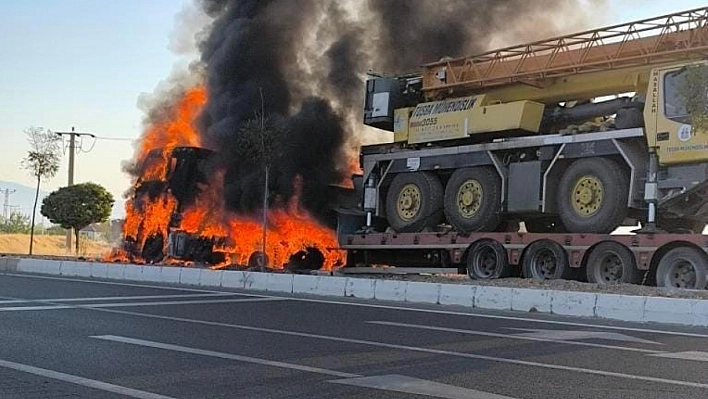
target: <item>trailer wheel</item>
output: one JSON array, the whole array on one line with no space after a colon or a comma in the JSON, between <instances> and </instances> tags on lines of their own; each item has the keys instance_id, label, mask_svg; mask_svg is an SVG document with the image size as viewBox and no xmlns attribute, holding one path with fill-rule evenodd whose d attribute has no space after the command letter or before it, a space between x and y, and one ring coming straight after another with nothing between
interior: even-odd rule
<instances>
[{"instance_id":1,"label":"trailer wheel","mask_svg":"<svg viewBox=\"0 0 708 399\"><path fill-rule=\"evenodd\" d=\"M557 204L561 220L569 232L586 233L610 233L622 223L627 213L628 183L625 175L616 162L606 158L585 158L573 162L567 169L561 179L558 191Z\"/></svg>"},{"instance_id":2,"label":"trailer wheel","mask_svg":"<svg viewBox=\"0 0 708 399\"><path fill-rule=\"evenodd\" d=\"M605 242L599 244L592 249L587 259L586 266L586 271L588 282L604 285L619 283L624 283L635 284L639 283L641 275L636 267L636 263L635 258L631 251L621 244L613 242Z\"/></svg>"},{"instance_id":3,"label":"trailer wheel","mask_svg":"<svg viewBox=\"0 0 708 399\"><path fill-rule=\"evenodd\" d=\"M449 179L445 189L444 207L447 221L459 231L463 232L480 231L495 231L501 222L501 181L495 170L489 167L476 167L456 170Z\"/></svg>"},{"instance_id":4,"label":"trailer wheel","mask_svg":"<svg viewBox=\"0 0 708 399\"><path fill-rule=\"evenodd\" d=\"M497 241L490 239L484 239L474 243L469 247L467 255L467 274L471 279L480 280L490 280L499 278L508 277L511 273L511 269L508 260L508 255L505 248Z\"/></svg>"},{"instance_id":5,"label":"trailer wheel","mask_svg":"<svg viewBox=\"0 0 708 399\"><path fill-rule=\"evenodd\" d=\"M386 198L386 211L388 224L397 232L418 232L423 230L427 227L435 227L442 220L443 196L443 187L437 176L429 172L414 172L412 173L402 173L395 176L388 190Z\"/></svg>"},{"instance_id":6,"label":"trailer wheel","mask_svg":"<svg viewBox=\"0 0 708 399\"><path fill-rule=\"evenodd\" d=\"M657 286L667 288L700 289L705 289L707 284L708 264L708 259L702 252L695 248L689 247L678 247L668 251L659 261L657 269Z\"/></svg>"},{"instance_id":7,"label":"trailer wheel","mask_svg":"<svg viewBox=\"0 0 708 399\"><path fill-rule=\"evenodd\" d=\"M566 251L562 246L555 242L548 240L540 240L532 243L526 249L522 259L522 265L523 275L528 278L548 280L555 279L567 279L571 277L571 271Z\"/></svg>"}]
</instances>

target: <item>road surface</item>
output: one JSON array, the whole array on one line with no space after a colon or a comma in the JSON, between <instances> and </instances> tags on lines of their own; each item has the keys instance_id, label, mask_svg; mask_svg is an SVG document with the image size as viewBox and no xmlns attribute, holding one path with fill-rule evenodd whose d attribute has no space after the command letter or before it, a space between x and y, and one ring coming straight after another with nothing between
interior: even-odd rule
<instances>
[{"instance_id":1,"label":"road surface","mask_svg":"<svg viewBox=\"0 0 708 399\"><path fill-rule=\"evenodd\" d=\"M530 398L708 398L708 330L647 324L616 323L594 320L508 312L486 312L455 307L402 305L360 300L331 300L305 296L269 295L243 291L212 291L179 286L139 284L12 274L0 275L0 399L55 398L143 398L147 399L228 398L363 398L472 398L477 399Z\"/></svg>"}]
</instances>

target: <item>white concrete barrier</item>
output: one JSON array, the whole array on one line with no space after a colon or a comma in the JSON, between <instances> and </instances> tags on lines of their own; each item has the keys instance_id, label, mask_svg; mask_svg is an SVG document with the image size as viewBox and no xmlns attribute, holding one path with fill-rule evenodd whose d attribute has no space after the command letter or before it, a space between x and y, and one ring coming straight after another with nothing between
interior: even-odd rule
<instances>
[{"instance_id":1,"label":"white concrete barrier","mask_svg":"<svg viewBox=\"0 0 708 399\"><path fill-rule=\"evenodd\" d=\"M134 279L149 282L159 282L162 277L162 268L158 266L146 265L142 267L142 271L140 272L135 271L137 274L137 278ZM126 278L128 279L133 271L131 267L126 267Z\"/></svg>"},{"instance_id":2,"label":"white concrete barrier","mask_svg":"<svg viewBox=\"0 0 708 399\"><path fill-rule=\"evenodd\" d=\"M21 259L18 261L17 270L19 272L29 273L50 274L55 274L53 273L49 273L48 267L51 265L56 264L57 269L59 268L60 262L49 262L44 260L34 259Z\"/></svg>"},{"instance_id":3,"label":"white concrete barrier","mask_svg":"<svg viewBox=\"0 0 708 399\"><path fill-rule=\"evenodd\" d=\"M124 264L111 264L107 269L106 279L124 279L125 273L125 269L126 265Z\"/></svg>"},{"instance_id":4,"label":"white concrete barrier","mask_svg":"<svg viewBox=\"0 0 708 399\"><path fill-rule=\"evenodd\" d=\"M251 287L253 279L251 272L235 271L224 271L221 280L221 287L228 288L238 288L242 289Z\"/></svg>"},{"instance_id":5,"label":"white concrete barrier","mask_svg":"<svg viewBox=\"0 0 708 399\"><path fill-rule=\"evenodd\" d=\"M404 301L406 292L407 282L398 280L378 280L375 286L374 294L374 298L379 300L398 301Z\"/></svg>"},{"instance_id":6,"label":"white concrete barrier","mask_svg":"<svg viewBox=\"0 0 708 399\"><path fill-rule=\"evenodd\" d=\"M143 265L132 265L128 264L124 266L124 279L128 280L141 281L143 280Z\"/></svg>"},{"instance_id":7,"label":"white concrete barrier","mask_svg":"<svg viewBox=\"0 0 708 399\"><path fill-rule=\"evenodd\" d=\"M473 285L459 284L439 284L441 285L439 297L439 304L446 305L456 305L470 307L475 306L475 292L478 287Z\"/></svg>"},{"instance_id":8,"label":"white concrete barrier","mask_svg":"<svg viewBox=\"0 0 708 399\"><path fill-rule=\"evenodd\" d=\"M180 282L180 278L181 272L186 268L181 268L165 266L160 268L160 272L161 280L156 280L159 282L161 281L167 283L177 284Z\"/></svg>"},{"instance_id":9,"label":"white concrete barrier","mask_svg":"<svg viewBox=\"0 0 708 399\"><path fill-rule=\"evenodd\" d=\"M373 279L363 278L346 278L345 295L346 297L350 297L364 299L374 299L375 293L375 286L377 280Z\"/></svg>"},{"instance_id":10,"label":"white concrete barrier","mask_svg":"<svg viewBox=\"0 0 708 399\"><path fill-rule=\"evenodd\" d=\"M293 275L291 274L260 273L258 274L264 274L267 276L266 281L266 291L278 292L283 293L292 293L293 287Z\"/></svg>"},{"instance_id":11,"label":"white concrete barrier","mask_svg":"<svg viewBox=\"0 0 708 399\"><path fill-rule=\"evenodd\" d=\"M689 324L687 322L693 323L696 305L696 301L688 299L669 298L657 297L648 297L645 302L644 315L643 321L648 322Z\"/></svg>"},{"instance_id":12,"label":"white concrete barrier","mask_svg":"<svg viewBox=\"0 0 708 399\"><path fill-rule=\"evenodd\" d=\"M293 281L292 292L294 293L342 297L345 293L347 278L341 277L316 276L310 275L293 275Z\"/></svg>"},{"instance_id":13,"label":"white concrete barrier","mask_svg":"<svg viewBox=\"0 0 708 399\"><path fill-rule=\"evenodd\" d=\"M595 316L610 319L619 319L627 321L639 322L643 321L646 298L635 296L619 295L605 294L603 295L597 295L597 300L595 308Z\"/></svg>"},{"instance_id":14,"label":"white concrete barrier","mask_svg":"<svg viewBox=\"0 0 708 399\"><path fill-rule=\"evenodd\" d=\"M511 295L511 310L518 311L528 312L533 310L538 312L547 313L551 313L551 298L549 290L514 288Z\"/></svg>"},{"instance_id":15,"label":"white concrete barrier","mask_svg":"<svg viewBox=\"0 0 708 399\"><path fill-rule=\"evenodd\" d=\"M202 270L199 268L182 268L180 275L180 283L188 285L200 285L200 275Z\"/></svg>"},{"instance_id":16,"label":"white concrete barrier","mask_svg":"<svg viewBox=\"0 0 708 399\"><path fill-rule=\"evenodd\" d=\"M685 299L620 295L612 294L468 285L464 284L448 284L350 277L340 277L235 271L157 266L9 258L0 258L0 271L123 280L177 283L208 287L218 287L289 293L296 293L337 297L348 297L391 301L465 306L471 308L542 312L562 315L595 317L634 322L654 322L708 327L708 300Z\"/></svg>"},{"instance_id":17,"label":"white concrete barrier","mask_svg":"<svg viewBox=\"0 0 708 399\"><path fill-rule=\"evenodd\" d=\"M693 325L708 327L708 300L704 300L700 301L696 301L695 305L694 314L694 320Z\"/></svg>"},{"instance_id":18,"label":"white concrete barrier","mask_svg":"<svg viewBox=\"0 0 708 399\"><path fill-rule=\"evenodd\" d=\"M504 310L511 310L512 294L512 288L504 287L484 286L480 286L476 288L475 297L475 307L487 309Z\"/></svg>"},{"instance_id":19,"label":"white concrete barrier","mask_svg":"<svg viewBox=\"0 0 708 399\"><path fill-rule=\"evenodd\" d=\"M99 278L103 279L107 278L108 272L108 268L113 266L113 264L101 263L92 263L90 267L90 271L92 279L93 278Z\"/></svg>"},{"instance_id":20,"label":"white concrete barrier","mask_svg":"<svg viewBox=\"0 0 708 399\"><path fill-rule=\"evenodd\" d=\"M225 272L221 270L201 269L199 285L206 287L220 287L222 283L222 277Z\"/></svg>"},{"instance_id":21,"label":"white concrete barrier","mask_svg":"<svg viewBox=\"0 0 708 399\"><path fill-rule=\"evenodd\" d=\"M440 284L420 282L408 282L405 293L405 301L415 303L428 303L435 304L439 303L440 293Z\"/></svg>"},{"instance_id":22,"label":"white concrete barrier","mask_svg":"<svg viewBox=\"0 0 708 399\"><path fill-rule=\"evenodd\" d=\"M595 315L595 309L597 298L597 294L593 293L558 291L551 291L551 313L562 315L592 317Z\"/></svg>"}]
</instances>

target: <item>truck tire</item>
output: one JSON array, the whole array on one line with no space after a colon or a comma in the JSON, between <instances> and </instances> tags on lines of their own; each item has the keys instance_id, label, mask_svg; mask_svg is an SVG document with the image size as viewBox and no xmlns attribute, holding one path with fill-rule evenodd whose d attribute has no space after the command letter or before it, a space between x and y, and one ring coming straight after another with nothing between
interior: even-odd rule
<instances>
[{"instance_id":1,"label":"truck tire","mask_svg":"<svg viewBox=\"0 0 708 399\"><path fill-rule=\"evenodd\" d=\"M658 287L669 288L698 289L703 289L707 287L708 259L704 253L698 249L684 246L672 249L662 256L658 263L656 275Z\"/></svg>"},{"instance_id":2,"label":"truck tire","mask_svg":"<svg viewBox=\"0 0 708 399\"><path fill-rule=\"evenodd\" d=\"M628 180L622 169L612 160L605 158L585 158L573 162L567 169L561 179L558 190L557 205L561 221L570 233L594 233L603 234L610 233L622 223L627 214Z\"/></svg>"},{"instance_id":3,"label":"truck tire","mask_svg":"<svg viewBox=\"0 0 708 399\"><path fill-rule=\"evenodd\" d=\"M603 242L594 247L591 251L587 259L586 266L586 273L588 282L603 285L607 285L621 283L638 284L642 278L640 272L636 267L635 257L629 249L619 243L613 242Z\"/></svg>"},{"instance_id":4,"label":"truck tire","mask_svg":"<svg viewBox=\"0 0 708 399\"><path fill-rule=\"evenodd\" d=\"M476 167L456 170L449 179L445 189L444 207L447 220L456 230L462 232L485 231L495 231L501 222L501 180L495 170L489 167Z\"/></svg>"},{"instance_id":5,"label":"truck tire","mask_svg":"<svg viewBox=\"0 0 708 399\"><path fill-rule=\"evenodd\" d=\"M468 276L472 279L477 280L489 280L511 276L511 268L508 261L508 255L506 249L497 241L490 239L483 239L471 244L468 250L466 263Z\"/></svg>"},{"instance_id":6,"label":"truck tire","mask_svg":"<svg viewBox=\"0 0 708 399\"><path fill-rule=\"evenodd\" d=\"M548 240L540 240L534 242L528 246L524 252L522 259L522 270L524 277L536 279L548 280L555 279L569 279L572 275L572 271L570 267L567 254L564 248L558 243Z\"/></svg>"},{"instance_id":7,"label":"truck tire","mask_svg":"<svg viewBox=\"0 0 708 399\"><path fill-rule=\"evenodd\" d=\"M394 177L386 195L386 214L389 225L395 232L419 232L427 228L433 228L441 222L443 214L443 187L437 176L429 172L400 173Z\"/></svg>"}]
</instances>

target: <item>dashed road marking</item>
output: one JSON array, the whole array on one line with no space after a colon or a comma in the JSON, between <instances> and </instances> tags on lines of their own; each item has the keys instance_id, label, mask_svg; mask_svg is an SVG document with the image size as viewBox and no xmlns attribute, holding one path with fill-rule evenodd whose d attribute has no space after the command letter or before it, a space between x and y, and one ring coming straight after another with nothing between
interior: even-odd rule
<instances>
[{"instance_id":1,"label":"dashed road marking","mask_svg":"<svg viewBox=\"0 0 708 399\"><path fill-rule=\"evenodd\" d=\"M285 335L356 344L418 352L475 359L508 364L566 371L643 381L655 382L680 386L708 389L708 383L702 383L630 374L620 373L601 370L521 360L483 355L479 354L458 352L431 348L410 346L397 344L316 334L257 327L176 317L117 310L113 309L92 309L98 311L164 320L237 329L247 331L254 331Z\"/></svg>"},{"instance_id":2,"label":"dashed road marking","mask_svg":"<svg viewBox=\"0 0 708 399\"><path fill-rule=\"evenodd\" d=\"M11 369L48 378L62 381L95 389L107 392L115 393L129 397L140 399L175 399L175 398L121 386L73 375L13 362L0 360L0 367Z\"/></svg>"},{"instance_id":3,"label":"dashed road marking","mask_svg":"<svg viewBox=\"0 0 708 399\"><path fill-rule=\"evenodd\" d=\"M663 352L654 350L601 344L585 342L570 341L569 338L562 339L558 338L553 338L552 334L538 335L539 336L520 334L505 334L482 331L452 328L425 325L380 321L369 321L368 323L388 326L419 329L466 334L473 335L499 338L558 343L581 346L593 347L616 350L639 352L653 354ZM609 334L602 332L583 332L586 334L573 334L577 339L590 338L601 338L603 334ZM583 333L581 332L573 331L572 333Z\"/></svg>"}]
</instances>

